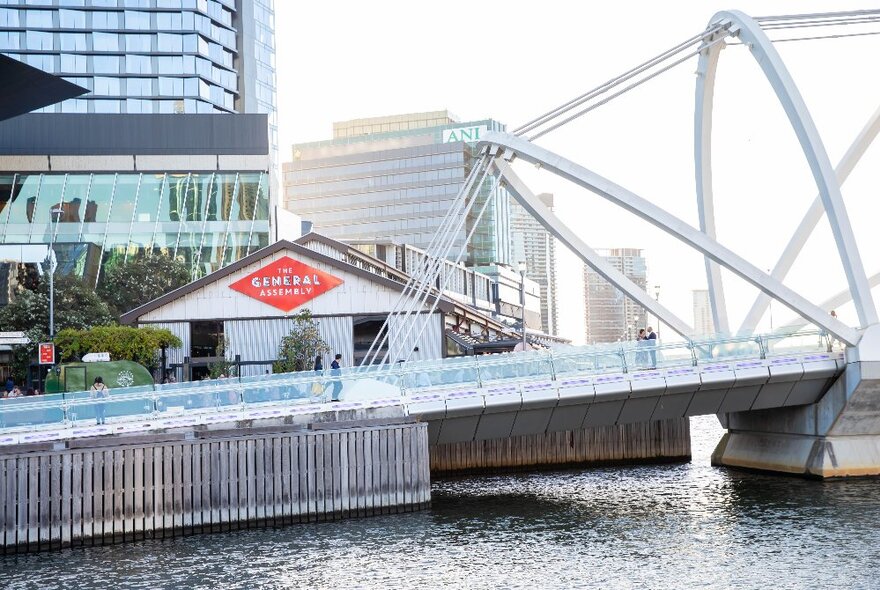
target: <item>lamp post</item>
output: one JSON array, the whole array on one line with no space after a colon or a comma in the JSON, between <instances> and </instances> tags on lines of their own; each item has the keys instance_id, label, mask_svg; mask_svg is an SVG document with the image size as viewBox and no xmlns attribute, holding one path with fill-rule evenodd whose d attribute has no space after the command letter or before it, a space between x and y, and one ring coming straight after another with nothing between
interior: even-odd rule
<instances>
[{"instance_id":1,"label":"lamp post","mask_svg":"<svg viewBox=\"0 0 880 590\"><path fill-rule=\"evenodd\" d=\"M522 350L527 351L526 322L526 310L525 287L524 282L525 278L525 274L527 267L525 262L521 261L517 266L521 276L520 296L522 308Z\"/></svg>"},{"instance_id":2,"label":"lamp post","mask_svg":"<svg viewBox=\"0 0 880 590\"><path fill-rule=\"evenodd\" d=\"M655 299L659 304L660 284L654 285ZM657 319L657 336L659 340L660 334L662 333L661 328L661 319L658 314Z\"/></svg>"}]
</instances>

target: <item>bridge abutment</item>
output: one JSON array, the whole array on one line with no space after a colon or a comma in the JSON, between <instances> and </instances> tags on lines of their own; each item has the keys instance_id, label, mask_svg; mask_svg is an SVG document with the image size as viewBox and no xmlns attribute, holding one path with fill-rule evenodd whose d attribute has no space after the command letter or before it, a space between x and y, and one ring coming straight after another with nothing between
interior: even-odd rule
<instances>
[{"instance_id":1,"label":"bridge abutment","mask_svg":"<svg viewBox=\"0 0 880 590\"><path fill-rule=\"evenodd\" d=\"M852 351L844 373L837 378L819 401L809 405L726 414L719 417L728 430L712 455L712 464L821 478L880 475L880 359L869 360L864 354L860 357Z\"/></svg>"}]
</instances>

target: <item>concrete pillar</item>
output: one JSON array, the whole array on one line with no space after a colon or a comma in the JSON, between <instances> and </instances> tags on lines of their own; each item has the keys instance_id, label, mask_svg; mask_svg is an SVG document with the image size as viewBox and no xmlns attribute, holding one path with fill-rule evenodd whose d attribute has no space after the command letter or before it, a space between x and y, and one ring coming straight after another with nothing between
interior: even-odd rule
<instances>
[{"instance_id":1,"label":"concrete pillar","mask_svg":"<svg viewBox=\"0 0 880 590\"><path fill-rule=\"evenodd\" d=\"M880 354L878 326L873 326L865 332L857 348L847 351L847 365L844 373L831 384L827 392L818 402L809 405L727 414L719 417L728 430L712 455L712 464L823 478L853 476L880 475Z\"/></svg>"}]
</instances>

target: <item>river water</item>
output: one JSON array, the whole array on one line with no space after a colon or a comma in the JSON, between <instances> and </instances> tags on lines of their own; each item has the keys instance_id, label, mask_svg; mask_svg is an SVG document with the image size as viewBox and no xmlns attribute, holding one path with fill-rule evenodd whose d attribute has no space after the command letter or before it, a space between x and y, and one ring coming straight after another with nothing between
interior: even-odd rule
<instances>
[{"instance_id":1,"label":"river water","mask_svg":"<svg viewBox=\"0 0 880 590\"><path fill-rule=\"evenodd\" d=\"M210 535L29 555L0 557L0 587L12 589L39 588L121 588L240 589L263 588L574 588L880 588L880 479L825 482L744 473L710 467L708 456L723 432L713 416L692 419L693 462L684 464L586 469L441 480L434 483L432 509L418 513Z\"/></svg>"}]
</instances>

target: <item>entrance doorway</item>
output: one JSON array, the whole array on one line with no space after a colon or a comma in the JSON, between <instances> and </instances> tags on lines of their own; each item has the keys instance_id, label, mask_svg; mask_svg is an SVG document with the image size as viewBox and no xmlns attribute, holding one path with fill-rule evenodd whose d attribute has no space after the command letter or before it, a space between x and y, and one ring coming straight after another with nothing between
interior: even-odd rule
<instances>
[{"instance_id":1,"label":"entrance doorway","mask_svg":"<svg viewBox=\"0 0 880 590\"><path fill-rule=\"evenodd\" d=\"M384 317L355 317L353 320L353 366L359 366L367 354L371 345L382 326L384 321ZM376 356L375 364L378 364L384 358L388 348L387 338L385 343ZM390 359L391 363L396 359Z\"/></svg>"},{"instance_id":2,"label":"entrance doorway","mask_svg":"<svg viewBox=\"0 0 880 590\"><path fill-rule=\"evenodd\" d=\"M224 334L223 321L194 321L190 323L191 335L191 359L192 363L191 376L192 381L201 380L209 374L208 364L197 362L201 358L219 356L220 343Z\"/></svg>"}]
</instances>

